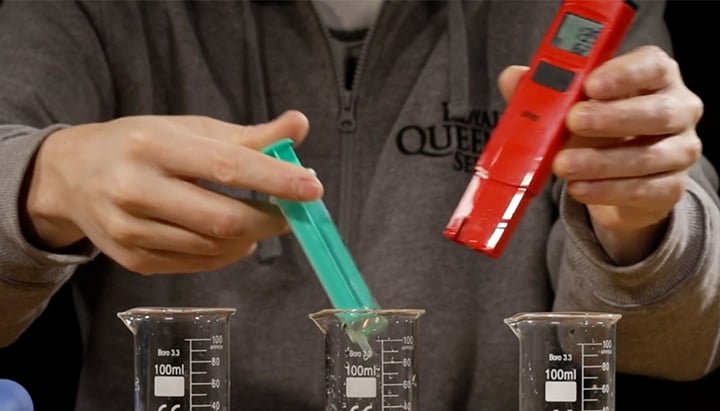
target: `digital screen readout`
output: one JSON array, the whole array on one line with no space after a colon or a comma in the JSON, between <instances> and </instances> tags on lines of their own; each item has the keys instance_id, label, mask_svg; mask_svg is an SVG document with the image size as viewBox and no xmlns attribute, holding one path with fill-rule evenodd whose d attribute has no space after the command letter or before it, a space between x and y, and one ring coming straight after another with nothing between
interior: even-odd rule
<instances>
[{"instance_id":1,"label":"digital screen readout","mask_svg":"<svg viewBox=\"0 0 720 411\"><path fill-rule=\"evenodd\" d=\"M588 56L604 26L603 24L577 15L568 13L564 18L557 33L552 42L554 46L582 56Z\"/></svg>"}]
</instances>

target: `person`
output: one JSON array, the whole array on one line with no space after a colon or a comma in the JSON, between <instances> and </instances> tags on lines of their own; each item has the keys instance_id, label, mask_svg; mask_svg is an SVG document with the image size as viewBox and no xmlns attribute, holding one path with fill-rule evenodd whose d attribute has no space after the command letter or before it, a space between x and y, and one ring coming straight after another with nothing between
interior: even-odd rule
<instances>
[{"instance_id":1,"label":"person","mask_svg":"<svg viewBox=\"0 0 720 411\"><path fill-rule=\"evenodd\" d=\"M324 340L307 315L330 305L285 221L266 196L305 201L323 198L381 307L425 309L418 338L421 408L438 411L509 409L518 405L517 341L501 319L520 311L580 310L619 312L617 371L678 381L698 379L718 367L720 253L718 176L703 156L695 126L702 114L702 102L684 85L662 21L663 2L638 0L638 15L620 54L592 72L583 85L589 99L572 107L565 121L573 136L553 162L554 179L533 202L503 257L494 260L444 238L442 231L467 184L477 158L560 3L457 1L405 2L259 2L4 2L0 8L0 183L2 187L0 237L0 344L9 345L23 332L63 284L72 284L82 330L84 354L76 410L127 410L133 406L132 340L116 313L135 306L230 306L238 309L232 320L232 408L246 410L316 410L323 407ZM258 150L285 137L292 138L307 169L270 158Z\"/></svg>"}]
</instances>

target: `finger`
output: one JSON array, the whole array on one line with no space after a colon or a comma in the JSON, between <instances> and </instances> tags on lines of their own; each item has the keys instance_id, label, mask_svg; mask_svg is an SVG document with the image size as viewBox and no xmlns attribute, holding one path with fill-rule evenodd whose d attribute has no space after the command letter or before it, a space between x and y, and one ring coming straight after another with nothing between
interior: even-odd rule
<instances>
[{"instance_id":1,"label":"finger","mask_svg":"<svg viewBox=\"0 0 720 411\"><path fill-rule=\"evenodd\" d=\"M214 256L222 254L219 239L207 237L180 227L174 226L164 222L136 218L128 215L127 218L123 218L121 224L110 224L106 230L109 236L116 244L127 249L140 248L166 251L185 254L194 254L204 256Z\"/></svg>"},{"instance_id":2,"label":"finger","mask_svg":"<svg viewBox=\"0 0 720 411\"><path fill-rule=\"evenodd\" d=\"M687 99L684 95L677 93L667 93L638 96L626 99L607 101L586 101L575 104L571 109L566 119L566 125L571 132L578 135L597 137L619 137L643 135L666 135L680 132L684 130L691 124L695 124L700 108L697 101Z\"/></svg>"},{"instance_id":3,"label":"finger","mask_svg":"<svg viewBox=\"0 0 720 411\"><path fill-rule=\"evenodd\" d=\"M588 98L593 99L605 100L623 98L640 95L669 88L677 81L681 81L677 63L667 53L657 46L643 46L623 55L610 60L596 68L587 78L584 84L585 92Z\"/></svg>"},{"instance_id":4,"label":"finger","mask_svg":"<svg viewBox=\"0 0 720 411\"><path fill-rule=\"evenodd\" d=\"M684 193L687 175L685 171L661 174L636 178L626 178L589 181L576 181L568 182L568 193L577 200L585 204L643 208L647 210L666 210L672 208L681 198Z\"/></svg>"},{"instance_id":5,"label":"finger","mask_svg":"<svg viewBox=\"0 0 720 411\"><path fill-rule=\"evenodd\" d=\"M312 172L303 167L276 159L250 148L225 141L208 138L187 132L174 133L172 139L157 138L141 133L134 133L129 140L129 150L134 157L142 158L145 162L158 165L164 173L190 179L200 179L214 182L223 185L258 191L289 200L308 201L321 198L323 190L322 185Z\"/></svg>"},{"instance_id":6,"label":"finger","mask_svg":"<svg viewBox=\"0 0 720 411\"><path fill-rule=\"evenodd\" d=\"M700 139L694 134L680 135L665 138L653 137L639 137L628 141L621 145L602 147L572 147L563 149L558 152L553 162L553 171L558 177L569 181L578 180L598 180L647 176L671 172L688 168L699 159L702 151L702 145Z\"/></svg>"},{"instance_id":7,"label":"finger","mask_svg":"<svg viewBox=\"0 0 720 411\"><path fill-rule=\"evenodd\" d=\"M291 110L282 114L269 122L256 125L239 125L201 116L180 116L176 118L194 133L240 145L256 150L260 150L283 138L292 138L297 146L303 141L309 129L309 122L306 116L299 111Z\"/></svg>"},{"instance_id":8,"label":"finger","mask_svg":"<svg viewBox=\"0 0 720 411\"><path fill-rule=\"evenodd\" d=\"M88 219L84 220L79 224L90 240L107 255L121 265L132 271L144 274L165 273L177 272L182 273L189 272L210 271L246 257L252 253L256 246L254 242L235 242L234 252L208 256L195 253L184 253L141 248L131 242L126 244L116 241L117 227L122 227L128 220L126 213L112 207L104 209L102 218Z\"/></svg>"},{"instance_id":9,"label":"finger","mask_svg":"<svg viewBox=\"0 0 720 411\"><path fill-rule=\"evenodd\" d=\"M177 274L215 271L250 256L255 250L257 246L254 242L249 244L238 244L236 253L217 256L204 256L193 254L188 254L157 250L137 248L130 250L124 250L115 260L131 271L145 275L160 274Z\"/></svg>"},{"instance_id":10,"label":"finger","mask_svg":"<svg viewBox=\"0 0 720 411\"><path fill-rule=\"evenodd\" d=\"M509 101L521 79L527 72L529 68L525 66L519 66L515 65L508 67L502 71L498 79L499 88L506 101Z\"/></svg>"},{"instance_id":11,"label":"finger","mask_svg":"<svg viewBox=\"0 0 720 411\"><path fill-rule=\"evenodd\" d=\"M129 216L122 220L122 225L116 225L108 231L113 241L125 249L143 249L158 252L213 257L221 257L229 255L235 256L241 250L255 240L234 239L230 240L208 237L195 232L160 221L156 221Z\"/></svg>"},{"instance_id":12,"label":"finger","mask_svg":"<svg viewBox=\"0 0 720 411\"><path fill-rule=\"evenodd\" d=\"M170 181L149 176L147 184L137 185L130 190L115 189L112 194L114 205L139 218L166 222L198 234L218 239L241 239L251 242L287 232L288 226L279 209L272 204L261 202L241 201L183 180ZM106 231L124 231L123 221L113 227L107 228ZM153 192L162 185L162 195L158 196ZM156 245L144 244L145 248L163 248Z\"/></svg>"}]
</instances>

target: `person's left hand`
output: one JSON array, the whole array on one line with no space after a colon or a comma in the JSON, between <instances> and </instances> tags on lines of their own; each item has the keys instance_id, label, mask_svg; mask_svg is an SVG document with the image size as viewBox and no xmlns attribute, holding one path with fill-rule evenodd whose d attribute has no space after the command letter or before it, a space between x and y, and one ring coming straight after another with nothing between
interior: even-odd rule
<instances>
[{"instance_id":1,"label":"person's left hand","mask_svg":"<svg viewBox=\"0 0 720 411\"><path fill-rule=\"evenodd\" d=\"M597 68L585 79L584 90L589 99L573 106L566 119L566 124L572 135L565 147L558 153L552 165L556 176L567 181L569 194L587 207L595 234L610 257L618 266L636 263L653 252L665 234L670 213L684 194L688 178L688 169L701 157L702 145L694 129L703 112L703 102L685 86L677 63L659 47L644 46L609 61ZM504 96L509 97L527 68L514 66L502 72L499 80Z\"/></svg>"}]
</instances>

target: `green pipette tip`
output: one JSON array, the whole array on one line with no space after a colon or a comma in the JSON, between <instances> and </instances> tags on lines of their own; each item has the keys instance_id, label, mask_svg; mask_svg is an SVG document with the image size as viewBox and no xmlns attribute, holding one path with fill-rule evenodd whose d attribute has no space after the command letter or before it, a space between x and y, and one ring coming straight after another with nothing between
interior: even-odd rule
<instances>
[{"instance_id":1,"label":"green pipette tip","mask_svg":"<svg viewBox=\"0 0 720 411\"><path fill-rule=\"evenodd\" d=\"M333 306L338 309L351 310L364 310L380 308L374 299L369 288L344 243L323 201L298 202L274 198L289 223L294 234L300 244ZM278 159L298 165L302 165L293 147L294 142L290 139L283 139L265 148L263 152Z\"/></svg>"}]
</instances>

